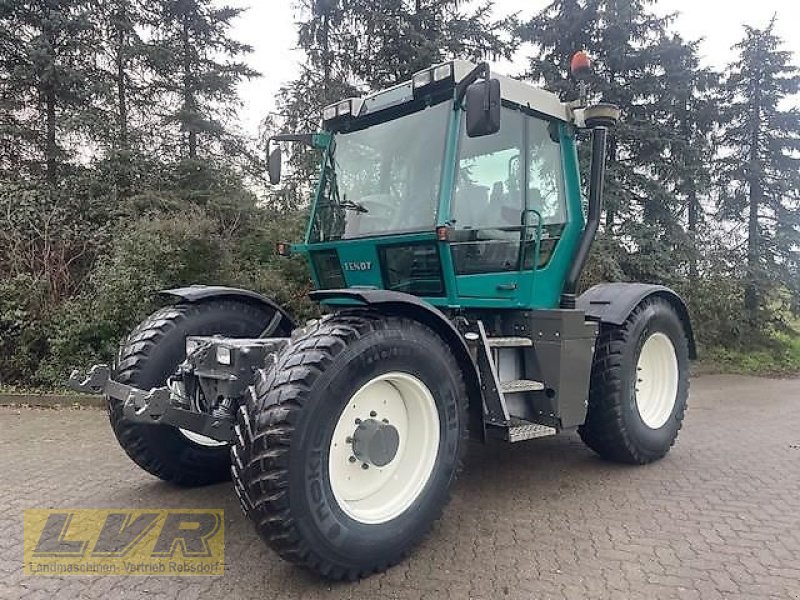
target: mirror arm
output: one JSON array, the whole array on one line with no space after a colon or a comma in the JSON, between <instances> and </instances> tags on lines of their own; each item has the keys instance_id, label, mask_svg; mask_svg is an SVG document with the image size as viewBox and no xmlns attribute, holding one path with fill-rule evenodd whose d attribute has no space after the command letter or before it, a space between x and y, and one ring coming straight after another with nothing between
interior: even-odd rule
<instances>
[{"instance_id":1,"label":"mirror arm","mask_svg":"<svg viewBox=\"0 0 800 600\"><path fill-rule=\"evenodd\" d=\"M470 71L456 86L455 102L456 106L460 105L466 93L468 87L480 78L489 79L490 77L490 67L488 62L482 62ZM489 110L488 99L487 97L484 101L484 110Z\"/></svg>"}]
</instances>

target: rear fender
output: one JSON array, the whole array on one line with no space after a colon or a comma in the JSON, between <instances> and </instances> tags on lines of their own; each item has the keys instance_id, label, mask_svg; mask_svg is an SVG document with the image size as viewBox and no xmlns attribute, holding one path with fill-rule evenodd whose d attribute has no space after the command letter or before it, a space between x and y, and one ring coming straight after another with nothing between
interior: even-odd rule
<instances>
[{"instance_id":1,"label":"rear fender","mask_svg":"<svg viewBox=\"0 0 800 600\"><path fill-rule=\"evenodd\" d=\"M622 325L635 308L645 299L652 296L662 297L672 305L681 320L687 335L689 350L689 356L692 360L697 358L695 339L687 307L683 299L674 291L664 286L652 284L634 283L604 283L593 286L576 299L576 307L584 312L588 319L598 321L605 324Z\"/></svg>"}]
</instances>

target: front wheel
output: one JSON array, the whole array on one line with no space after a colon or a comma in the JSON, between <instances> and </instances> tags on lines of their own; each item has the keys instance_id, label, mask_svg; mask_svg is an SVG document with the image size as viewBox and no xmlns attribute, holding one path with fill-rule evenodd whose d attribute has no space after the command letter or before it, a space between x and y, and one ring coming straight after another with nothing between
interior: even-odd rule
<instances>
[{"instance_id":1,"label":"front wheel","mask_svg":"<svg viewBox=\"0 0 800 600\"><path fill-rule=\"evenodd\" d=\"M136 327L123 344L118 355L114 376L116 381L147 390L164 385L186 356L185 348L187 335L224 335L230 337L257 337L274 321L275 313L262 306L221 297L193 304L182 303L161 308ZM121 446L132 460L143 469L161 479L181 485L192 486L210 484L228 479L230 474L228 445L197 434L167 425L143 424L130 422L124 417L123 402L109 397L108 407L111 426ZM288 325L279 322L279 333L287 333Z\"/></svg>"},{"instance_id":2,"label":"front wheel","mask_svg":"<svg viewBox=\"0 0 800 600\"><path fill-rule=\"evenodd\" d=\"M671 304L662 297L644 299L621 326L603 325L594 354L587 417L579 432L583 441L603 458L625 463L645 464L662 458L674 443L682 424L688 397L689 354L687 336L680 318Z\"/></svg>"},{"instance_id":3,"label":"front wheel","mask_svg":"<svg viewBox=\"0 0 800 600\"><path fill-rule=\"evenodd\" d=\"M310 568L331 579L355 579L386 568L400 560L422 538L441 513L465 447L466 425L466 394L462 377L451 351L435 333L418 322L366 312L334 314L284 349L273 366L258 377L254 392L240 411L232 462L235 487L245 511L265 541L285 559Z\"/></svg>"}]
</instances>

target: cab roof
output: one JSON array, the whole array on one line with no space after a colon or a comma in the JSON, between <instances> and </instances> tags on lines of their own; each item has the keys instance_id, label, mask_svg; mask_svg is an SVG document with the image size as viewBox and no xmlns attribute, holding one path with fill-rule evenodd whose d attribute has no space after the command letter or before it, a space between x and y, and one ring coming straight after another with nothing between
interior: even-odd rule
<instances>
[{"instance_id":1,"label":"cab roof","mask_svg":"<svg viewBox=\"0 0 800 600\"><path fill-rule=\"evenodd\" d=\"M429 83L440 83L438 79L434 80L434 73L448 73L446 79L454 86L464 79L478 64L472 62L458 59L434 65L415 74L412 79L362 97L346 99L323 108L323 121L346 115L356 117L375 112L413 100L418 89L428 84L418 85L419 81L424 79L425 74L430 73ZM492 72L491 77L500 81L501 99L557 120L568 122L573 121L573 112L568 104L561 102L557 95L519 80Z\"/></svg>"}]
</instances>

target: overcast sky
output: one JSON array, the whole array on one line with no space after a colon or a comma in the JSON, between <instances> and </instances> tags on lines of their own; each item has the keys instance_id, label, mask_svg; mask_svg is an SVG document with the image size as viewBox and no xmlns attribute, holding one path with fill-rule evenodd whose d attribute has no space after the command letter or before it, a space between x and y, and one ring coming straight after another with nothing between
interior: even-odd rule
<instances>
[{"instance_id":1,"label":"overcast sky","mask_svg":"<svg viewBox=\"0 0 800 600\"><path fill-rule=\"evenodd\" d=\"M232 34L237 40L253 45L254 51L247 59L250 65L263 74L260 78L242 84L240 90L243 106L241 112L242 126L248 134L256 134L259 121L274 107L274 97L282 83L292 79L303 59L303 53L296 50L296 30L292 0L217 0L221 3L249 9L235 22ZM800 23L800 0L658 0L656 10L662 14L679 12L675 28L687 39L703 39L701 50L705 64L720 68L736 58L730 47L743 36L742 24L764 27L774 13L778 16L777 32L786 42L785 48L794 52L795 62L800 62L800 35L797 28ZM518 12L524 19L548 4L551 0L494 0L497 16ZM513 65L501 65L499 70L511 75L523 69L524 62L524 48Z\"/></svg>"}]
</instances>

